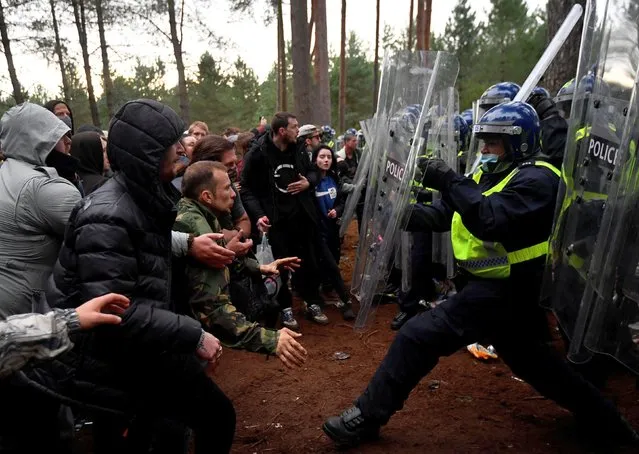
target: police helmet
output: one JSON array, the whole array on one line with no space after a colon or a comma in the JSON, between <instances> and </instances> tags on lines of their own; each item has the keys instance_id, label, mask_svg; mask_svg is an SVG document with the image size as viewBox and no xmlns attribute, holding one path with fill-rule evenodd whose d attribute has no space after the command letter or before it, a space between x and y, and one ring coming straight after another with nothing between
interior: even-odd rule
<instances>
[{"instance_id":1,"label":"police helmet","mask_svg":"<svg viewBox=\"0 0 639 454\"><path fill-rule=\"evenodd\" d=\"M468 109L467 109L462 112L461 113L462 118L466 121L467 125L470 126L473 124L473 112L472 108Z\"/></svg>"},{"instance_id":2,"label":"police helmet","mask_svg":"<svg viewBox=\"0 0 639 454\"><path fill-rule=\"evenodd\" d=\"M575 89L575 79L573 78L564 84L559 90L554 100L555 104L556 104L560 114L564 118L569 118Z\"/></svg>"},{"instance_id":3,"label":"police helmet","mask_svg":"<svg viewBox=\"0 0 639 454\"><path fill-rule=\"evenodd\" d=\"M521 88L518 84L511 82L501 82L493 85L484 91L479 100L480 106L490 106L492 107L499 104L513 100Z\"/></svg>"},{"instance_id":4,"label":"police helmet","mask_svg":"<svg viewBox=\"0 0 639 454\"><path fill-rule=\"evenodd\" d=\"M511 156L513 161L517 162L530 157L537 153L540 145L540 121L534 108L527 103L516 101L511 101L497 105L484 114L472 128L479 139L484 139L491 135L498 135L502 137L507 153Z\"/></svg>"},{"instance_id":5,"label":"police helmet","mask_svg":"<svg viewBox=\"0 0 639 454\"><path fill-rule=\"evenodd\" d=\"M356 135L357 135L357 130L354 128L348 128L345 133L345 134Z\"/></svg>"},{"instance_id":6,"label":"police helmet","mask_svg":"<svg viewBox=\"0 0 639 454\"><path fill-rule=\"evenodd\" d=\"M549 91L545 88L540 86L536 86L532 91L530 95L530 96L537 95L542 95L542 96L550 98L551 96Z\"/></svg>"},{"instance_id":7,"label":"police helmet","mask_svg":"<svg viewBox=\"0 0 639 454\"><path fill-rule=\"evenodd\" d=\"M470 127L464 118L460 115L454 115L454 121L455 131L459 131L459 151L467 151L469 146L471 131Z\"/></svg>"}]
</instances>

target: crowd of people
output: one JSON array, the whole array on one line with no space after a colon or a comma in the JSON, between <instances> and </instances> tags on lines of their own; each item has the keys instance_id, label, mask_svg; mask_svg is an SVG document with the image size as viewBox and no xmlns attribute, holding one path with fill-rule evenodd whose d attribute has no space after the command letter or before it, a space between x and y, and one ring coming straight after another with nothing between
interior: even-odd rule
<instances>
[{"instance_id":1,"label":"crowd of people","mask_svg":"<svg viewBox=\"0 0 639 454\"><path fill-rule=\"evenodd\" d=\"M116 112L107 132L86 124L75 129L71 107L57 99L43 106L25 103L9 109L2 117L0 139L4 159L0 168L0 395L0 452L70 453L73 445L74 420L89 417L93 423L94 452L187 452L192 434L195 454L230 452L235 431L234 405L211 378L225 347L276 356L288 368L302 367L308 354L302 343L297 313L322 326L335 316L354 321L356 312L339 267L341 255L340 221L362 157L361 133L351 128L336 143L332 127L301 124L293 113L279 112L250 131L232 127L213 135L204 121L194 121L188 128L171 108L152 99L130 100ZM415 196L406 213L406 230L415 234L412 262L413 286L407 294L392 290L401 310L390 325L399 332L370 382L353 406L324 422L324 432L339 445L352 446L378 438L380 428L401 408L414 387L444 357L470 343L487 338L514 372L543 394L573 412L586 429L603 428L606 437L637 444L639 437L616 409L582 373L570 365L548 345L546 320L538 299L555 211L567 133L566 108L558 108L547 92L536 90L526 103L512 101L520 86L505 82L488 88L482 97L486 112L474 119L475 149L468 150L470 125L458 114L455 119L461 167L475 152L478 166L469 179L432 154L419 159L420 181L414 183ZM434 288L450 279L432 261L432 232L450 231L456 265L455 290Z\"/></svg>"},{"instance_id":2,"label":"crowd of people","mask_svg":"<svg viewBox=\"0 0 639 454\"><path fill-rule=\"evenodd\" d=\"M251 132L229 127L217 136L200 120L187 127L170 107L149 99L127 102L112 119L108 132L86 124L75 128L71 107L58 99L43 106L27 103L12 108L1 118L2 129L0 266L0 395L5 409L0 424L0 452L71 452L74 417L68 409L91 408L95 452L144 452L151 446L169 452L182 452L187 445L187 427L194 432L195 452L228 452L234 437L235 416L232 404L210 378L225 346L278 357L288 367L301 367L307 357L293 308L293 292L302 300L301 312L315 324L329 323L328 301L346 321L356 317L339 268L340 250L338 223L360 151L349 138L346 159L338 158L331 147L321 141L320 127L299 124L294 114L277 112L269 125L263 117ZM256 247L268 238L273 261L257 261Z\"/></svg>"}]
</instances>

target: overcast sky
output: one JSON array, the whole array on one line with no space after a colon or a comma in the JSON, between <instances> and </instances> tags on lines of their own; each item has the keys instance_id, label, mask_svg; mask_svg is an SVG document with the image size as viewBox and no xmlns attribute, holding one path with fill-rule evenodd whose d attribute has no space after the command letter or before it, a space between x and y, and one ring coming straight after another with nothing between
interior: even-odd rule
<instances>
[{"instance_id":1,"label":"overcast sky","mask_svg":"<svg viewBox=\"0 0 639 454\"><path fill-rule=\"evenodd\" d=\"M230 13L227 6L230 0L211 0L211 9L198 12L211 29L234 44L223 53L209 48L215 57L224 59L227 63L231 63L240 55L255 71L261 81L265 78L277 56L276 25L264 26L261 7L248 17ZM108 30L107 39L112 49L110 56L113 71L130 76L136 57L149 64L157 57L162 57L167 64L167 84L174 85L177 81L170 42L159 40L157 44L147 43L147 38L132 30ZM36 85L40 84L51 93L58 93L61 82L57 66L50 65L40 56L29 55L19 48L13 52L19 79L27 90L33 90ZM369 55L373 56L375 36L375 0L347 0L347 32L354 31L363 42ZM399 32L408 25L410 0L381 0L381 31L386 23ZM340 39L341 0L327 0L327 17L329 49L338 52ZM436 36L441 34L456 2L452 0L433 0L431 27ZM208 44L198 39L195 33L187 33L184 40L185 62L188 70L195 71L199 56L208 48ZM97 29L91 31L90 44L92 73L98 83L101 66L97 37ZM75 27L70 23L63 27L62 34L80 64L81 58ZM0 70L3 77L0 81L0 89L5 97L11 90L4 57L0 57ZM472 0L471 4L480 20L485 20L491 0ZM290 40L290 0L285 0L284 11L285 37ZM545 7L545 0L526 0L530 8ZM267 0L255 0L263 8ZM101 92L100 84L95 82L96 91ZM70 16L62 19L70 22ZM10 33L20 33L14 29ZM138 43L138 36L143 37Z\"/></svg>"}]
</instances>

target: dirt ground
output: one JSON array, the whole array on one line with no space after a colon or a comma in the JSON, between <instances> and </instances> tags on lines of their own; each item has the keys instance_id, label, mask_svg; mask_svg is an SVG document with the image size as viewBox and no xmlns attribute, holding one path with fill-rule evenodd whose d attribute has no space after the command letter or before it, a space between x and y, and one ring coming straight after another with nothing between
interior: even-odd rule
<instances>
[{"instance_id":1,"label":"dirt ground","mask_svg":"<svg viewBox=\"0 0 639 454\"><path fill-rule=\"evenodd\" d=\"M233 453L326 453L336 450L320 428L324 419L347 408L363 389L384 355L394 336L388 325L397 310L395 305L379 306L373 325L364 333L353 332L352 325L344 322L336 309L330 306L326 311L331 321L328 326L317 326L299 316L303 343L310 355L304 368L292 371L287 369L275 358L266 359L255 354L227 349L216 373L216 382L233 401L237 412L237 426ZM402 411L398 412L384 429L378 442L352 451L364 453L386 453L392 451L406 453L488 453L499 452L522 453L579 453L592 451L591 447L578 437L571 415L550 401L542 398L529 386L520 380L500 361L484 362L474 359L467 351L461 351L443 360L414 390ZM607 394L617 402L623 413L635 427L639 427L639 398L634 377L619 369L608 382ZM345 278L349 280L355 254L356 230L355 222L350 228L343 249L342 271ZM347 352L351 358L341 361L333 359L333 354L338 351Z\"/></svg>"}]
</instances>

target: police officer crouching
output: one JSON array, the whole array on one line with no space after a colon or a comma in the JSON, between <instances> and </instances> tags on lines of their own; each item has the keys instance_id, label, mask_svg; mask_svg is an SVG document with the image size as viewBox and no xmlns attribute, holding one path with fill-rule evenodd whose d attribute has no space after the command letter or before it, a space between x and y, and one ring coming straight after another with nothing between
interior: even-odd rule
<instances>
[{"instance_id":1,"label":"police officer crouching","mask_svg":"<svg viewBox=\"0 0 639 454\"><path fill-rule=\"evenodd\" d=\"M637 443L638 436L609 401L569 366L567 362L545 342L546 321L538 300L559 183L560 172L553 165L539 159L540 125L538 115L530 105L519 102L507 102L489 109L474 126L482 156L482 165L471 179L460 176L439 159L428 160L424 169L424 184L441 192L442 198L431 205L415 205L411 207L408 231L450 231L456 261L466 282L459 292L431 310L413 317L400 330L363 394L342 415L329 418L323 426L324 432L339 445L352 446L378 438L379 430L404 403L413 389L436 365L440 357L450 355L468 344L479 341L492 344L512 371L542 394L570 411L589 433L607 437L611 441Z\"/></svg>"}]
</instances>

